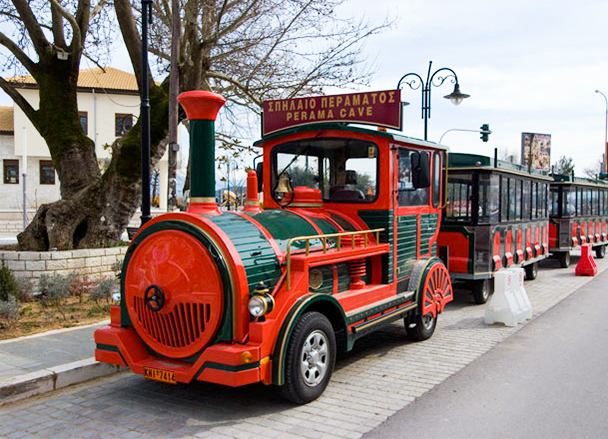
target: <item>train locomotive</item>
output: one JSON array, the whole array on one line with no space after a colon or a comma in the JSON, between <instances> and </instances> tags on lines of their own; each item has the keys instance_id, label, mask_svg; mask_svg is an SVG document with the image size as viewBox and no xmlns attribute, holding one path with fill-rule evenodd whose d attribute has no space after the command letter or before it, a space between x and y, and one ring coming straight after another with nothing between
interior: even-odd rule
<instances>
[{"instance_id":1,"label":"train locomotive","mask_svg":"<svg viewBox=\"0 0 608 439\"><path fill-rule=\"evenodd\" d=\"M433 335L438 316L453 296L449 272L436 255L441 213L445 203L447 149L435 144L346 123L352 121L380 126L395 126L393 120L402 118L399 90L393 91L275 101L264 104L264 135L257 145L263 149L263 160L257 171L248 171L247 203L243 211L219 211L215 198L214 121L225 99L212 92L194 91L181 94L179 99L190 121L192 165L191 200L186 212L159 215L140 228L131 242L121 272L121 304L111 308L111 324L95 331L96 360L127 367L149 379L171 383L201 381L236 386L260 382L278 386L283 397L298 404L318 398L329 383L338 349L350 350L358 338L397 320L403 320L407 335L414 340L425 340ZM258 200L258 177L263 188L263 210Z\"/></svg>"}]
</instances>

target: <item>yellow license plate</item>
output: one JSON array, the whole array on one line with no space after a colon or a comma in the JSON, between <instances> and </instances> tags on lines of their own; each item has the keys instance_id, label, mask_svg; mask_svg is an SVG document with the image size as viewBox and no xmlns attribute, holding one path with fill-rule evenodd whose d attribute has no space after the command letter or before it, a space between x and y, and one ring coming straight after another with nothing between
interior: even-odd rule
<instances>
[{"instance_id":1,"label":"yellow license plate","mask_svg":"<svg viewBox=\"0 0 608 439\"><path fill-rule=\"evenodd\" d=\"M173 384L177 383L176 379L176 375L174 371L169 371L148 367L144 367L144 378L162 382Z\"/></svg>"}]
</instances>

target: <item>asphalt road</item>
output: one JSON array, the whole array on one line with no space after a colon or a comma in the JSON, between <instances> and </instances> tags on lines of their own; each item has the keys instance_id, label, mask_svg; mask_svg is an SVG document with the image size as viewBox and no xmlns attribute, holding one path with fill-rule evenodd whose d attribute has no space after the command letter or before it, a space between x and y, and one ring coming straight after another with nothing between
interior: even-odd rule
<instances>
[{"instance_id":1,"label":"asphalt road","mask_svg":"<svg viewBox=\"0 0 608 439\"><path fill-rule=\"evenodd\" d=\"M608 438L608 270L483 356L415 401L363 437L368 439L379 438L536 438Z\"/></svg>"}]
</instances>

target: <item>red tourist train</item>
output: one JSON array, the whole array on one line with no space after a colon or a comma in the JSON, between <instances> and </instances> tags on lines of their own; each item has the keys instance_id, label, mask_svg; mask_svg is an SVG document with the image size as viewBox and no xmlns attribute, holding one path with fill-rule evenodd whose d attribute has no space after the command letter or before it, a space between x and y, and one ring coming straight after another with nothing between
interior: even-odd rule
<instances>
[{"instance_id":1,"label":"red tourist train","mask_svg":"<svg viewBox=\"0 0 608 439\"><path fill-rule=\"evenodd\" d=\"M550 218L549 239L550 251L564 269L570 265L570 251L584 244L591 244L597 258L604 258L608 242L608 182L601 180L594 180L576 177L572 175L553 175L555 181L551 183L550 200Z\"/></svg>"},{"instance_id":2,"label":"red tourist train","mask_svg":"<svg viewBox=\"0 0 608 439\"><path fill-rule=\"evenodd\" d=\"M532 170L522 166L479 155L451 153L449 157L448 172L447 201L438 241L440 255L447 264L452 280L469 283L476 303L481 304L486 302L492 290L494 273L504 267L519 266L524 267L527 280L536 278L539 261L549 256L548 192L552 180L545 172Z\"/></svg>"},{"instance_id":3,"label":"red tourist train","mask_svg":"<svg viewBox=\"0 0 608 439\"><path fill-rule=\"evenodd\" d=\"M192 159L191 201L186 212L164 214L146 223L133 238L122 266L120 306L112 307L110 325L95 331L97 360L126 367L147 378L171 383L201 381L236 386L259 382L280 387L283 397L301 404L319 397L330 380L338 348L350 350L357 339L396 320L403 320L407 334L418 341L432 337L438 316L452 297L451 278L442 260L436 257L441 213L444 202L446 149L438 145L377 130L347 125L352 122L399 128L401 117L400 91L393 91L277 101L264 105L263 138L256 144L264 150L259 175L263 184L263 210L257 200L257 174L249 170L247 207L241 212L220 212L215 204L214 147L214 120L225 99L210 92L186 92L179 99L190 120Z\"/></svg>"}]
</instances>

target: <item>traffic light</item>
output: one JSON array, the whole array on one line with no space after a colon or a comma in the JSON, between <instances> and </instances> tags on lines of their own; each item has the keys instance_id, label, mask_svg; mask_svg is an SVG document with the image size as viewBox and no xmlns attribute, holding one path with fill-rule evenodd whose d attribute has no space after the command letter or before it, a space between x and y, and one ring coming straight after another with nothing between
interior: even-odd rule
<instances>
[{"instance_id":1,"label":"traffic light","mask_svg":"<svg viewBox=\"0 0 608 439\"><path fill-rule=\"evenodd\" d=\"M491 132L489 129L489 124L483 124L480 128L480 132L481 136L480 139L484 142L488 142L489 138L489 134L491 134Z\"/></svg>"}]
</instances>

